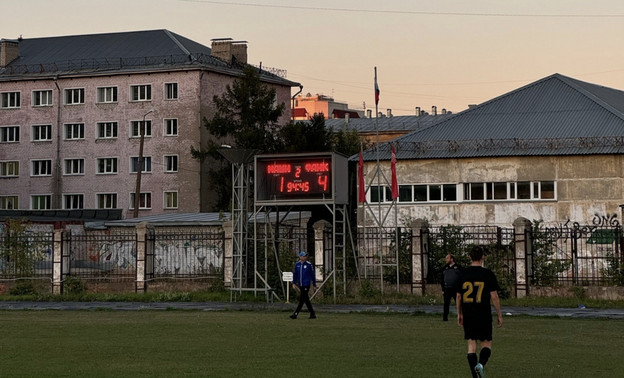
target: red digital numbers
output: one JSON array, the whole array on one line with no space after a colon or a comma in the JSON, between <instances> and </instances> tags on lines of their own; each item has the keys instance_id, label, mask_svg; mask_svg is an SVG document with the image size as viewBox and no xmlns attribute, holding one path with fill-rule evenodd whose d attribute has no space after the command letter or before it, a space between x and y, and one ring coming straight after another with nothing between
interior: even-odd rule
<instances>
[{"instance_id":1,"label":"red digital numbers","mask_svg":"<svg viewBox=\"0 0 624 378\"><path fill-rule=\"evenodd\" d=\"M331 161L323 159L315 159L310 161L306 160L288 161L274 161L266 165L266 173L272 177L274 181L272 186L279 194L291 196L310 194L321 194L325 195L330 193L330 177Z\"/></svg>"}]
</instances>

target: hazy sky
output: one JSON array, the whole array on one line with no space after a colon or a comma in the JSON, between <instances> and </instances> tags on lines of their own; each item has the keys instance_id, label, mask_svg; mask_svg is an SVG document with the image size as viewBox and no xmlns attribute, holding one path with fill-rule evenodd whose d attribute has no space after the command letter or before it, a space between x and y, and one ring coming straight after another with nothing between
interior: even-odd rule
<instances>
[{"instance_id":1,"label":"hazy sky","mask_svg":"<svg viewBox=\"0 0 624 378\"><path fill-rule=\"evenodd\" d=\"M209 1L205 0L22 0L3 2L0 38L24 38L156 29L166 29L209 46L212 38L228 37L248 41L249 63L287 70L287 79L302 83L305 93L330 95L356 109L374 108L374 66L378 68L378 81L381 93L378 110L392 109L394 115L413 114L416 106L429 111L432 105L457 112L554 73L560 73L577 79L624 90L624 0L439 0L435 1L409 0L374 1L370 0L318 0L314 1L260 0Z\"/></svg>"}]
</instances>

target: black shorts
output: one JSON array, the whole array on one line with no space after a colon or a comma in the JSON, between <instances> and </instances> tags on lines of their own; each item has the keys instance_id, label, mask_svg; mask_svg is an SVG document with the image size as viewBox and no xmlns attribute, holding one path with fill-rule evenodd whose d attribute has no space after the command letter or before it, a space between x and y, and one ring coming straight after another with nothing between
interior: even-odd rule
<instances>
[{"instance_id":1,"label":"black shorts","mask_svg":"<svg viewBox=\"0 0 624 378\"><path fill-rule=\"evenodd\" d=\"M463 321L464 333L464 338L467 340L492 341L492 321L491 317L464 317Z\"/></svg>"}]
</instances>

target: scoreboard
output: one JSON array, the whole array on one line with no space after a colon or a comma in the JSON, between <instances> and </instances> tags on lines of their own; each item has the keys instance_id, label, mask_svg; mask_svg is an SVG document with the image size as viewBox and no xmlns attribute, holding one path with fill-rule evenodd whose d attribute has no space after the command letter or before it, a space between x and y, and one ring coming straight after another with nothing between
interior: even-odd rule
<instances>
[{"instance_id":1,"label":"scoreboard","mask_svg":"<svg viewBox=\"0 0 624 378\"><path fill-rule=\"evenodd\" d=\"M260 205L293 204L312 204L332 202L341 203L347 203L348 189L347 158L334 152L321 153L259 155L255 156L255 202Z\"/></svg>"}]
</instances>

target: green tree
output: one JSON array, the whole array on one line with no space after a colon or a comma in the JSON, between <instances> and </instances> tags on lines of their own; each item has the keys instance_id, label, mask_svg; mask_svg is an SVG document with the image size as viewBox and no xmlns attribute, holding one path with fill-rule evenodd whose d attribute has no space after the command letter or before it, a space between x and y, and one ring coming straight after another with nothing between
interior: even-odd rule
<instances>
[{"instance_id":1,"label":"green tree","mask_svg":"<svg viewBox=\"0 0 624 378\"><path fill-rule=\"evenodd\" d=\"M330 151L332 148L332 132L326 128L324 115L322 114L316 114L311 118L309 122L305 121L299 121L286 125L281 129L279 134L281 143L283 147L281 152L291 153L298 152L319 152Z\"/></svg>"},{"instance_id":2,"label":"green tree","mask_svg":"<svg viewBox=\"0 0 624 378\"><path fill-rule=\"evenodd\" d=\"M556 239L545 230L540 227L542 222L534 220L532 230L532 269L531 282L533 285L546 287L556 285L559 274L569 269L572 261L555 259L556 245Z\"/></svg>"},{"instance_id":3,"label":"green tree","mask_svg":"<svg viewBox=\"0 0 624 378\"><path fill-rule=\"evenodd\" d=\"M204 119L204 125L212 137L205 145L198 148L191 147L191 156L202 161L210 157L217 164L211 164L209 171L211 190L217 193L218 198L216 206L217 210L230 210L231 188L231 166L219 153L222 144L228 144L235 148L246 149L257 149L265 153L277 152L281 145L278 138L278 121L285 109L285 104L276 104L276 90L263 83L256 68L250 66L246 66L241 77L233 82L231 86L227 85L225 91L222 95L213 97L215 112L211 119Z\"/></svg>"}]
</instances>

